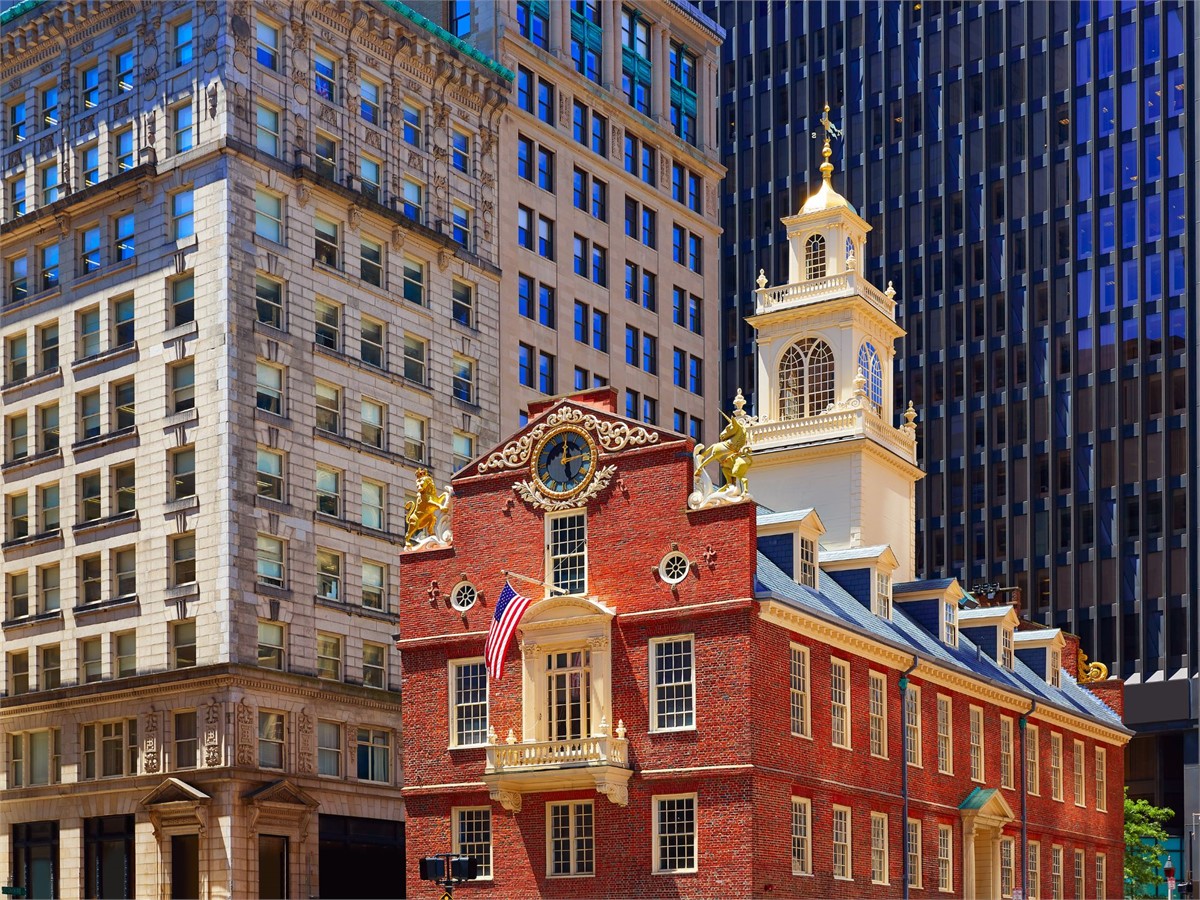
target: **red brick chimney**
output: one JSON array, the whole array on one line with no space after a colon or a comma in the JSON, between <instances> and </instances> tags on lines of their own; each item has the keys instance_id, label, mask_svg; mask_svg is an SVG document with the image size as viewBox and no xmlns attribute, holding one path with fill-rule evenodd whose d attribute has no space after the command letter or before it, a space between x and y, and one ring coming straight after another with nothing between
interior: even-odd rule
<instances>
[{"instance_id":1,"label":"red brick chimney","mask_svg":"<svg viewBox=\"0 0 1200 900\"><path fill-rule=\"evenodd\" d=\"M1060 632L1064 640L1064 646L1062 652L1062 668L1073 678L1078 678L1078 654L1080 647L1080 638L1076 635L1069 633L1064 630Z\"/></svg>"},{"instance_id":2,"label":"red brick chimney","mask_svg":"<svg viewBox=\"0 0 1200 900\"><path fill-rule=\"evenodd\" d=\"M1094 693L1097 697L1114 711L1123 720L1124 692L1124 682L1121 678L1112 677L1102 682L1093 682L1082 685Z\"/></svg>"}]
</instances>

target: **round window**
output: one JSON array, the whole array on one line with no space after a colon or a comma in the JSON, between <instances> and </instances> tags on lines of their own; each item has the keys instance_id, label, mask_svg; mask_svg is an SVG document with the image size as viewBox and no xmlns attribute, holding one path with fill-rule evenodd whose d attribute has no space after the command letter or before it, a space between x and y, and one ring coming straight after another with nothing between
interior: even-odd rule
<instances>
[{"instance_id":1,"label":"round window","mask_svg":"<svg viewBox=\"0 0 1200 900\"><path fill-rule=\"evenodd\" d=\"M453 608L461 612L465 612L473 606L478 598L478 590L469 582L462 582L454 588L451 597L451 604Z\"/></svg>"},{"instance_id":2,"label":"round window","mask_svg":"<svg viewBox=\"0 0 1200 900\"><path fill-rule=\"evenodd\" d=\"M663 581L671 585L675 585L681 582L687 577L691 564L687 557L682 552L674 551L667 554L660 563L659 574Z\"/></svg>"}]
</instances>

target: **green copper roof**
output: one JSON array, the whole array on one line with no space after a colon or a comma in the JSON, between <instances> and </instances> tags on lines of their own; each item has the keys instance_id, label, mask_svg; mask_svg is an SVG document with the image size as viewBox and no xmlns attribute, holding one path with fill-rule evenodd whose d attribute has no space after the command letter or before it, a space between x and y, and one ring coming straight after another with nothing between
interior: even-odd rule
<instances>
[{"instance_id":1,"label":"green copper roof","mask_svg":"<svg viewBox=\"0 0 1200 900\"><path fill-rule=\"evenodd\" d=\"M468 57L480 63L491 71L510 82L514 80L515 73L479 50L446 30L399 0L380 0L383 4L450 45ZM21 0L0 14L0 24L5 24L42 4L46 0Z\"/></svg>"},{"instance_id":2,"label":"green copper roof","mask_svg":"<svg viewBox=\"0 0 1200 900\"><path fill-rule=\"evenodd\" d=\"M42 4L46 0L21 0L0 13L0 24L5 24L20 16L26 12Z\"/></svg>"},{"instance_id":3,"label":"green copper roof","mask_svg":"<svg viewBox=\"0 0 1200 900\"><path fill-rule=\"evenodd\" d=\"M515 78L515 73L468 43L457 37L399 0L380 0L383 4L432 34L511 83Z\"/></svg>"},{"instance_id":4,"label":"green copper roof","mask_svg":"<svg viewBox=\"0 0 1200 900\"><path fill-rule=\"evenodd\" d=\"M960 809L967 810L975 810L980 809L997 793L997 789L987 789L975 787L960 805Z\"/></svg>"}]
</instances>

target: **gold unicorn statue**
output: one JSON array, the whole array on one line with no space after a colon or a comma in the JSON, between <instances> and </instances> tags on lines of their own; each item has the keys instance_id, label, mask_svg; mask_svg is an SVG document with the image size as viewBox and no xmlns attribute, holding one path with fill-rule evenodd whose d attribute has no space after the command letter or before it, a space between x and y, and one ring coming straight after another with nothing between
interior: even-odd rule
<instances>
[{"instance_id":1,"label":"gold unicorn statue","mask_svg":"<svg viewBox=\"0 0 1200 900\"><path fill-rule=\"evenodd\" d=\"M748 472L752 464L752 450L748 443L749 436L745 426L739 417L731 417L722 412L721 414L728 423L719 435L719 441L706 448L701 444L697 445L694 452L695 466L698 478L702 469L713 460L717 461L727 486L738 485L740 496L749 495Z\"/></svg>"},{"instance_id":2,"label":"gold unicorn statue","mask_svg":"<svg viewBox=\"0 0 1200 900\"><path fill-rule=\"evenodd\" d=\"M450 490L438 493L433 479L426 469L422 468L415 473L417 499L404 503L406 527L405 548L416 546L416 536L422 532L433 538L437 538L437 527L439 516L448 509L450 501Z\"/></svg>"}]
</instances>

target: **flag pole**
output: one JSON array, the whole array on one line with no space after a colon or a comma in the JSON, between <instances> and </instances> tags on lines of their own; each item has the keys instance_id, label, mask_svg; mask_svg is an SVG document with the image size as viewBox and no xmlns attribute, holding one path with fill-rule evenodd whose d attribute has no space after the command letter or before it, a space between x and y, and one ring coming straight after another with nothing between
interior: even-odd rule
<instances>
[{"instance_id":1,"label":"flag pole","mask_svg":"<svg viewBox=\"0 0 1200 900\"><path fill-rule=\"evenodd\" d=\"M563 589L549 584L541 580L508 570L501 570L501 574L508 578L516 578L545 588L552 593L564 594L567 592Z\"/></svg>"}]
</instances>

